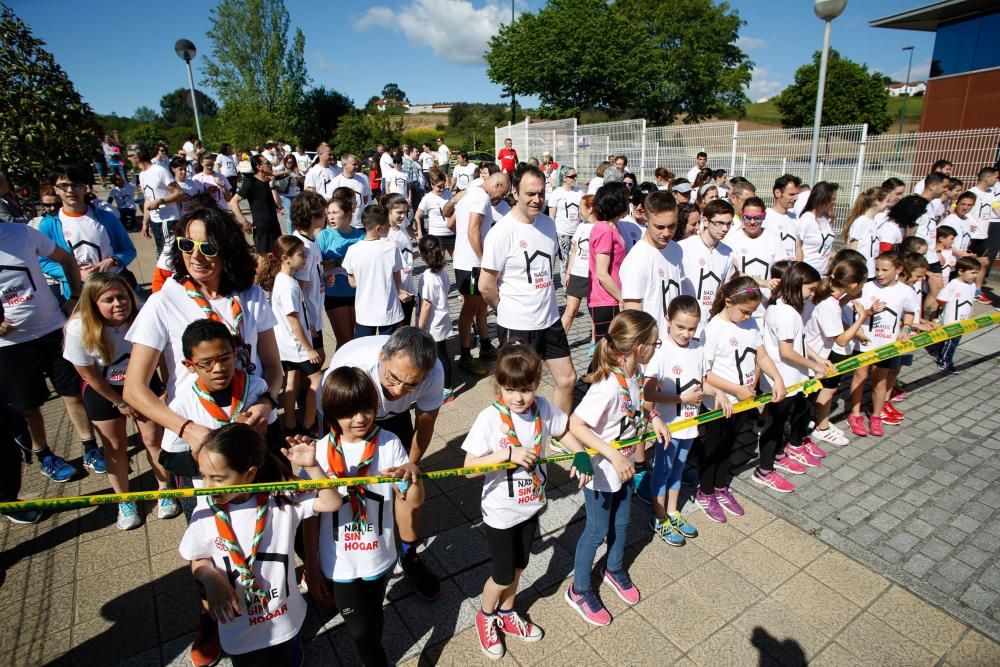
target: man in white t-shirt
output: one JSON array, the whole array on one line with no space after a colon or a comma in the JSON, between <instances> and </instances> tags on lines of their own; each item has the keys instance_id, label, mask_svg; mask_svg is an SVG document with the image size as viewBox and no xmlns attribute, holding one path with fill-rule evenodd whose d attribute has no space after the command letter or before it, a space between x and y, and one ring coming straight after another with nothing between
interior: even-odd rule
<instances>
[{"instance_id":1,"label":"man in white t-shirt","mask_svg":"<svg viewBox=\"0 0 1000 667\"><path fill-rule=\"evenodd\" d=\"M398 151L398 147L393 147L388 150L383 150L379 155L379 173L381 177L382 191L386 192L385 180L387 172L389 172L393 167L393 155Z\"/></svg>"},{"instance_id":2,"label":"man in white t-shirt","mask_svg":"<svg viewBox=\"0 0 1000 667\"><path fill-rule=\"evenodd\" d=\"M939 171L928 175L924 180L924 186L920 194L928 203L925 211L917 221L916 236L925 240L928 247L925 257L929 266L927 274L927 292L922 303L923 315L931 320L937 311L937 295L944 286L942 276L943 268L936 251L937 237L937 226L945 214L945 209L940 200L941 195L948 189L949 177Z\"/></svg>"},{"instance_id":3,"label":"man in white t-shirt","mask_svg":"<svg viewBox=\"0 0 1000 667\"><path fill-rule=\"evenodd\" d=\"M318 150L316 163L305 172L304 185L305 190L319 193L328 201L332 195L333 189L332 184L337 175L336 169L330 165L332 155L330 147L324 144Z\"/></svg>"},{"instance_id":4,"label":"man in white t-shirt","mask_svg":"<svg viewBox=\"0 0 1000 667\"><path fill-rule=\"evenodd\" d=\"M237 185L238 179L237 161L233 155L230 144L225 143L220 145L220 151L215 159L215 168L229 183L230 187L230 191L235 191Z\"/></svg>"},{"instance_id":5,"label":"man in white t-shirt","mask_svg":"<svg viewBox=\"0 0 1000 667\"><path fill-rule=\"evenodd\" d=\"M931 167L931 173L939 173L951 177L953 170L953 163L944 159L936 160ZM926 184L926 178L920 180L915 186L913 190L913 194L922 195Z\"/></svg>"},{"instance_id":6,"label":"man in white t-shirt","mask_svg":"<svg viewBox=\"0 0 1000 667\"><path fill-rule=\"evenodd\" d=\"M358 172L360 162L356 155L346 153L341 156L343 170L335 176L329 186L329 195L323 195L329 198L338 187L347 187L355 192L355 207L352 218L352 226L358 229L362 228L361 217L363 210L372 200L372 192L367 178Z\"/></svg>"},{"instance_id":7,"label":"man in white t-shirt","mask_svg":"<svg viewBox=\"0 0 1000 667\"><path fill-rule=\"evenodd\" d=\"M572 240L580 221L579 213L581 200L583 195L582 191L577 187L578 173L575 168L569 168L563 176L562 184L551 192L548 201L549 215L555 222L559 241L560 261L560 275L565 283L568 279L566 275L566 267L572 247Z\"/></svg>"},{"instance_id":8,"label":"man in white t-shirt","mask_svg":"<svg viewBox=\"0 0 1000 667\"><path fill-rule=\"evenodd\" d=\"M436 160L443 173L448 174L451 156L451 152L448 146L444 142L443 137L437 137L437 145Z\"/></svg>"},{"instance_id":9,"label":"man in white t-shirt","mask_svg":"<svg viewBox=\"0 0 1000 667\"><path fill-rule=\"evenodd\" d=\"M142 224L142 235L147 238L153 237L158 257L162 251L165 238L170 235L172 226L180 217L179 204L186 196L177 184L169 170L153 163L148 149L140 145L133 145L128 148L127 154L134 167L140 170L139 180L144 198L144 210Z\"/></svg>"},{"instance_id":10,"label":"man in white t-shirt","mask_svg":"<svg viewBox=\"0 0 1000 667\"><path fill-rule=\"evenodd\" d=\"M801 240L798 236L796 222L796 217L793 207L801 186L801 179L791 174L784 174L775 180L772 191L774 198L774 204L766 210L763 228L768 231L774 232L779 236L785 259L795 261L802 261L803 255Z\"/></svg>"},{"instance_id":11,"label":"man in white t-shirt","mask_svg":"<svg viewBox=\"0 0 1000 667\"><path fill-rule=\"evenodd\" d=\"M422 146L422 150L418 156L418 160L426 182L429 183L429 175L430 169L435 165L435 154L433 153L429 144L425 143Z\"/></svg>"},{"instance_id":12,"label":"man in white t-shirt","mask_svg":"<svg viewBox=\"0 0 1000 667\"><path fill-rule=\"evenodd\" d=\"M694 183L702 169L706 167L708 158L707 152L699 152L696 156L695 166L692 167L687 174L687 179L690 183Z\"/></svg>"},{"instance_id":13,"label":"man in white t-shirt","mask_svg":"<svg viewBox=\"0 0 1000 667\"><path fill-rule=\"evenodd\" d=\"M722 240L733 225L734 211L732 205L722 200L715 200L708 204L703 213L705 222L697 234L688 237L679 242L682 255L682 283L681 292L695 297L698 301L702 311L698 333L699 339L709 318L709 313L719 288L728 281L733 271L732 264L732 251Z\"/></svg>"},{"instance_id":14,"label":"man in white t-shirt","mask_svg":"<svg viewBox=\"0 0 1000 667\"><path fill-rule=\"evenodd\" d=\"M554 278L554 267L558 246L555 222L543 212L545 197L545 177L537 167L526 165L515 170L512 181L518 202L511 211L493 226L485 240L479 286L483 299L497 310L497 331L500 344L518 340L533 347L546 362L555 384L553 404L568 415L572 408L572 394L576 379L566 334L559 317Z\"/></svg>"},{"instance_id":15,"label":"man in white t-shirt","mask_svg":"<svg viewBox=\"0 0 1000 667\"><path fill-rule=\"evenodd\" d=\"M969 214L970 226L970 243L968 249L978 257L983 268L976 278L978 292L975 299L980 303L991 304L990 298L981 291L997 253L996 242L992 248L990 240L1000 234L1000 197L996 192L999 171L993 167L985 167L978 172L976 185L969 190L976 196L976 201Z\"/></svg>"},{"instance_id":16,"label":"man in white t-shirt","mask_svg":"<svg viewBox=\"0 0 1000 667\"><path fill-rule=\"evenodd\" d=\"M459 192L469 187L473 181L477 178L479 169L476 165L469 162L468 155L465 151L460 151L457 155L458 162L453 171L453 175L451 181L451 189L455 192Z\"/></svg>"},{"instance_id":17,"label":"man in white t-shirt","mask_svg":"<svg viewBox=\"0 0 1000 667\"><path fill-rule=\"evenodd\" d=\"M197 151L194 143L196 136L191 134L184 143L182 147L187 161L192 162L196 161L197 157Z\"/></svg>"},{"instance_id":18,"label":"man in white t-shirt","mask_svg":"<svg viewBox=\"0 0 1000 667\"><path fill-rule=\"evenodd\" d=\"M305 151L303 144L296 144L295 151L291 154L295 157L300 173L306 174L311 162L311 159Z\"/></svg>"}]
</instances>

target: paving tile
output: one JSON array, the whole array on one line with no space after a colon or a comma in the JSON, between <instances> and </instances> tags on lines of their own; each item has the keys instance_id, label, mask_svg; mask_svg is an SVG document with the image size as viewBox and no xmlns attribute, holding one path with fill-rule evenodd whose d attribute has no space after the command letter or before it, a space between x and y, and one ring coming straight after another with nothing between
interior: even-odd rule
<instances>
[{"instance_id":1,"label":"paving tile","mask_svg":"<svg viewBox=\"0 0 1000 667\"><path fill-rule=\"evenodd\" d=\"M746 637L751 637L757 629L764 631L779 642L794 641L804 653L807 660L811 660L829 640L828 636L817 629L816 624L795 614L774 598L768 597L763 600L732 622L732 626Z\"/></svg>"},{"instance_id":2,"label":"paving tile","mask_svg":"<svg viewBox=\"0 0 1000 667\"><path fill-rule=\"evenodd\" d=\"M871 606L869 611L883 622L906 637L916 642L937 656L942 657L956 644L965 631L966 626L945 613L921 600L912 594L894 585Z\"/></svg>"},{"instance_id":3,"label":"paving tile","mask_svg":"<svg viewBox=\"0 0 1000 667\"><path fill-rule=\"evenodd\" d=\"M799 572L770 594L771 598L783 605L786 609L802 618L810 619L820 631L832 637L861 611L861 607L851 602L832 588L827 586L806 572Z\"/></svg>"},{"instance_id":4,"label":"paving tile","mask_svg":"<svg viewBox=\"0 0 1000 667\"><path fill-rule=\"evenodd\" d=\"M812 667L843 667L855 664L857 660L854 656L836 643L831 643L825 648L812 660L808 663Z\"/></svg>"},{"instance_id":5,"label":"paving tile","mask_svg":"<svg viewBox=\"0 0 1000 667\"><path fill-rule=\"evenodd\" d=\"M600 657L605 664L619 664L625 655L629 664L656 666L670 664L681 656L681 652L670 644L663 635L634 610L630 610L615 616L612 626L587 634L585 641ZM571 650L565 655L574 662L580 661L576 651ZM524 658L530 658L529 652Z\"/></svg>"},{"instance_id":6,"label":"paving tile","mask_svg":"<svg viewBox=\"0 0 1000 667\"><path fill-rule=\"evenodd\" d=\"M827 549L822 543L783 520L777 520L770 524L766 530L755 533L751 539L754 539L799 567L804 567Z\"/></svg>"},{"instance_id":7,"label":"paving tile","mask_svg":"<svg viewBox=\"0 0 1000 667\"><path fill-rule=\"evenodd\" d=\"M69 631L73 624L74 586L70 584L50 589L43 595L22 601L19 614L10 616L4 624L4 630L0 635L0 653L16 649L25 650L37 644L45 642L49 632Z\"/></svg>"},{"instance_id":8,"label":"paving tile","mask_svg":"<svg viewBox=\"0 0 1000 667\"><path fill-rule=\"evenodd\" d=\"M1000 665L1000 643L995 642L976 631L970 629L966 633L946 657L947 663L956 667L982 667L988 665Z\"/></svg>"},{"instance_id":9,"label":"paving tile","mask_svg":"<svg viewBox=\"0 0 1000 667\"><path fill-rule=\"evenodd\" d=\"M808 573L840 594L855 605L865 607L878 597L890 584L887 580L855 561L831 549L804 568Z\"/></svg>"},{"instance_id":10,"label":"paving tile","mask_svg":"<svg viewBox=\"0 0 1000 667\"><path fill-rule=\"evenodd\" d=\"M682 586L669 586L640 601L634 609L655 627L664 629L668 639L682 651L686 652L703 641L716 630L725 624L724 619L716 613L716 605L706 602L689 589Z\"/></svg>"},{"instance_id":11,"label":"paving tile","mask_svg":"<svg viewBox=\"0 0 1000 667\"><path fill-rule=\"evenodd\" d=\"M840 633L836 639L838 645L856 657L861 664L910 666L917 665L933 665L937 659L933 654L893 629L873 615L865 612Z\"/></svg>"},{"instance_id":12,"label":"paving tile","mask_svg":"<svg viewBox=\"0 0 1000 667\"><path fill-rule=\"evenodd\" d=\"M762 647L755 646L753 642L755 633L760 636L761 632L746 634L727 624L711 636L693 648L686 656L697 664L707 667L719 665L725 665L733 667L757 667L765 661L765 655L769 656ZM782 643L774 640L767 645L773 651ZM664 662L659 664L668 664Z\"/></svg>"},{"instance_id":13,"label":"paving tile","mask_svg":"<svg viewBox=\"0 0 1000 667\"><path fill-rule=\"evenodd\" d=\"M99 575L77 579L76 592L77 599L75 623L81 623L100 616L111 618L125 617L128 605L134 604L153 605L153 590L149 583L149 571L147 562L140 562L111 570Z\"/></svg>"},{"instance_id":14,"label":"paving tile","mask_svg":"<svg viewBox=\"0 0 1000 667\"><path fill-rule=\"evenodd\" d=\"M717 559L759 589L765 592L772 591L797 572L799 568L755 540L745 539L719 555ZM823 556L816 560L822 560Z\"/></svg>"},{"instance_id":15,"label":"paving tile","mask_svg":"<svg viewBox=\"0 0 1000 667\"><path fill-rule=\"evenodd\" d=\"M724 618L727 622L764 597L763 592L728 566L716 560L707 562L675 584L683 586L693 591L707 602L715 605L715 611ZM758 561L755 565L765 571L769 571L771 563ZM717 604L722 600L725 604Z\"/></svg>"}]
</instances>

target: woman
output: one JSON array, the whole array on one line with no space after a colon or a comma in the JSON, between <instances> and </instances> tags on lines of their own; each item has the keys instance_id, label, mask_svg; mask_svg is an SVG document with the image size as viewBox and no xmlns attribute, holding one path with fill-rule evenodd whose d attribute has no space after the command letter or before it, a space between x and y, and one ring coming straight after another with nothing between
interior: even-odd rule
<instances>
[{"instance_id":1,"label":"woman","mask_svg":"<svg viewBox=\"0 0 1000 667\"><path fill-rule=\"evenodd\" d=\"M169 254L175 273L144 305L126 337L133 345L125 381L124 399L138 412L166 429L179 433L186 420L166 406L179 391L189 391L193 376L184 366L181 336L190 322L203 317L219 320L238 336L242 344L237 352L238 364L243 370L261 377L267 382L273 405L282 387L283 375L274 329L276 322L264 292L254 283L255 260L242 232L227 213L213 206L190 211L178 225L179 231ZM162 357L169 373L165 401L161 401L148 385ZM206 427L187 423L183 439L193 446L198 446L210 431ZM256 405L248 410L251 425L267 418L255 413Z\"/></svg>"},{"instance_id":2,"label":"woman","mask_svg":"<svg viewBox=\"0 0 1000 667\"><path fill-rule=\"evenodd\" d=\"M713 183L707 182L700 186L697 190L696 205L700 211L704 211L706 206L711 202L717 200L719 197L718 189Z\"/></svg>"},{"instance_id":3,"label":"woman","mask_svg":"<svg viewBox=\"0 0 1000 667\"><path fill-rule=\"evenodd\" d=\"M797 223L803 250L803 260L817 270L821 275L825 274L830 258L835 237L832 226L835 215L836 196L840 186L836 183L821 181L812 188L809 197Z\"/></svg>"},{"instance_id":4,"label":"woman","mask_svg":"<svg viewBox=\"0 0 1000 667\"><path fill-rule=\"evenodd\" d=\"M299 169L298 163L294 154L287 154L275 168L274 172L273 187L279 194L285 214L284 230L286 234L293 234L294 230L291 221L292 204L296 196L301 192L304 178Z\"/></svg>"}]
</instances>

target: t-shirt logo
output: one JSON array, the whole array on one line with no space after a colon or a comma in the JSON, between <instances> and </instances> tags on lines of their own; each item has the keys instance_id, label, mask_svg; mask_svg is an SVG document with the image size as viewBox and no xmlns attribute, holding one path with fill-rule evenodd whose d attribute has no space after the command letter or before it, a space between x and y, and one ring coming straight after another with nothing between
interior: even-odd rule
<instances>
[{"instance_id":1,"label":"t-shirt logo","mask_svg":"<svg viewBox=\"0 0 1000 667\"><path fill-rule=\"evenodd\" d=\"M769 263L759 258L749 258L743 255L742 260L742 268L741 272L747 275L762 279L766 279L769 274L770 267ZM745 255L746 250L740 252ZM754 265L758 265L751 270Z\"/></svg>"},{"instance_id":2,"label":"t-shirt logo","mask_svg":"<svg viewBox=\"0 0 1000 667\"><path fill-rule=\"evenodd\" d=\"M753 348L747 347L742 350L734 350L735 363L738 375L739 384L749 387L754 385L756 380L755 374L756 356L756 352ZM737 345L738 341L731 339L731 344Z\"/></svg>"},{"instance_id":3,"label":"t-shirt logo","mask_svg":"<svg viewBox=\"0 0 1000 667\"><path fill-rule=\"evenodd\" d=\"M529 283L533 283L536 289L546 289L552 286L551 276L552 274L552 256L542 251L536 251L531 255L525 250L523 253L525 265L526 277ZM539 257L545 260L543 265L537 269L533 269L533 262ZM524 241L520 243L527 245Z\"/></svg>"},{"instance_id":4,"label":"t-shirt logo","mask_svg":"<svg viewBox=\"0 0 1000 667\"><path fill-rule=\"evenodd\" d=\"M835 235L831 233L829 234L824 234L821 236L820 255L828 255L832 248L833 242Z\"/></svg>"},{"instance_id":5,"label":"t-shirt logo","mask_svg":"<svg viewBox=\"0 0 1000 667\"><path fill-rule=\"evenodd\" d=\"M528 245L528 244L525 240L521 240L519 243L520 248L525 249L527 249Z\"/></svg>"},{"instance_id":6,"label":"t-shirt logo","mask_svg":"<svg viewBox=\"0 0 1000 667\"><path fill-rule=\"evenodd\" d=\"M570 220L577 220L579 216L579 205L575 203L569 202L564 202L564 209L566 217Z\"/></svg>"},{"instance_id":7,"label":"t-shirt logo","mask_svg":"<svg viewBox=\"0 0 1000 667\"><path fill-rule=\"evenodd\" d=\"M31 294L23 294L27 291L25 282L19 282L4 288L0 294L3 306L10 307L22 304L32 300L37 289L32 276L28 268L23 266L0 265L0 271L6 271L23 273L31 287Z\"/></svg>"},{"instance_id":8,"label":"t-shirt logo","mask_svg":"<svg viewBox=\"0 0 1000 667\"><path fill-rule=\"evenodd\" d=\"M702 382L695 378L682 385L680 376L675 379L675 395L680 396L691 387L702 387ZM692 406L678 402L676 405L676 416L680 417L685 412L689 412L692 408ZM675 374L679 375L682 369L678 366L674 366L674 370Z\"/></svg>"},{"instance_id":9,"label":"t-shirt logo","mask_svg":"<svg viewBox=\"0 0 1000 667\"><path fill-rule=\"evenodd\" d=\"M681 366L677 365L674 365L671 370L674 375L679 376L682 374L683 370Z\"/></svg>"},{"instance_id":10,"label":"t-shirt logo","mask_svg":"<svg viewBox=\"0 0 1000 667\"><path fill-rule=\"evenodd\" d=\"M660 272L661 278L660 284L661 286L662 314L665 316L668 311L669 303L676 297L680 295L681 285L671 278L665 281L662 280L663 272L661 268Z\"/></svg>"},{"instance_id":11,"label":"t-shirt logo","mask_svg":"<svg viewBox=\"0 0 1000 667\"><path fill-rule=\"evenodd\" d=\"M697 294L703 305L710 306L714 300L715 292L721 284L721 279L712 271L706 271L702 268L699 273L699 281ZM699 261L704 263L704 259Z\"/></svg>"},{"instance_id":12,"label":"t-shirt logo","mask_svg":"<svg viewBox=\"0 0 1000 667\"><path fill-rule=\"evenodd\" d=\"M896 329L899 317L895 311L888 307L878 313L873 313L869 319L869 331L874 336L887 339L891 338Z\"/></svg>"}]
</instances>

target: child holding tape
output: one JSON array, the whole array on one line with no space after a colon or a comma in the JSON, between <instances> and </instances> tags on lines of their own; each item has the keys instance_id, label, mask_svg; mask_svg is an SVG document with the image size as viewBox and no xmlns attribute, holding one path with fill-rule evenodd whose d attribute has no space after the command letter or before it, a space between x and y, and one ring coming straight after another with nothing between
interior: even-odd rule
<instances>
[{"instance_id":1,"label":"child holding tape","mask_svg":"<svg viewBox=\"0 0 1000 667\"><path fill-rule=\"evenodd\" d=\"M461 448L466 451L465 467L513 462L519 467L485 474L481 504L485 530L493 562L492 574L484 586L481 608L476 615L476 624L481 650L490 659L500 659L506 651L496 631L530 642L541 640L544 631L521 618L514 609L515 597L522 571L527 565L538 526L538 515L545 505L546 465L537 463L544 456L549 437L558 437L564 448L575 453L570 477L578 477L581 488L593 478L592 461L575 437L567 431L568 417L536 392L541 381L542 359L530 345L506 344L499 352L493 373L500 395L494 404L480 412Z\"/></svg>"}]
</instances>

